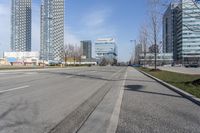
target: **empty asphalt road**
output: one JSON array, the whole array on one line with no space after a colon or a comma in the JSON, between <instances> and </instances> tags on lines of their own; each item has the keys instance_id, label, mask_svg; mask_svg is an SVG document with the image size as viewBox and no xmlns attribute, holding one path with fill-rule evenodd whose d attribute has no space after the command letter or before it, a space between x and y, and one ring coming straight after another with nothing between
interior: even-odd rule
<instances>
[{"instance_id":1,"label":"empty asphalt road","mask_svg":"<svg viewBox=\"0 0 200 133\"><path fill-rule=\"evenodd\" d=\"M58 69L37 70L3 71L0 72L0 133L41 133L48 132L57 125L61 122L71 113L75 110L84 102L93 96L93 100L97 102L92 103L94 107L98 104L110 88L112 86L109 86L113 79L118 77L121 73L125 72L126 68L118 67L89 67L87 68L80 68ZM81 107L88 111L92 111L92 109L85 106ZM104 88L109 88L105 91Z\"/></svg>"},{"instance_id":2,"label":"empty asphalt road","mask_svg":"<svg viewBox=\"0 0 200 133\"><path fill-rule=\"evenodd\" d=\"M139 133L158 133L162 132L167 133L191 132L196 133L200 132L200 107L142 74L133 68L121 67L84 67L79 68L32 70L6 71L0 71L0 133L71 133L75 131L79 133Z\"/></svg>"}]
</instances>

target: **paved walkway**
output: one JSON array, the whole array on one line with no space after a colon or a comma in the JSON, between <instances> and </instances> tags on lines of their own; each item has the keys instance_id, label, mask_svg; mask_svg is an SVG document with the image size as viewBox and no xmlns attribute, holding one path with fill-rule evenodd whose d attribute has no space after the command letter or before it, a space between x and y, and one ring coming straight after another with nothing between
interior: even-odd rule
<instances>
[{"instance_id":1,"label":"paved walkway","mask_svg":"<svg viewBox=\"0 0 200 133\"><path fill-rule=\"evenodd\" d=\"M151 79L145 76L136 70L132 68L128 68L128 74L126 82L125 87L124 95L122 103L117 132L118 133L200 133L200 107L176 93L163 86Z\"/></svg>"}]
</instances>

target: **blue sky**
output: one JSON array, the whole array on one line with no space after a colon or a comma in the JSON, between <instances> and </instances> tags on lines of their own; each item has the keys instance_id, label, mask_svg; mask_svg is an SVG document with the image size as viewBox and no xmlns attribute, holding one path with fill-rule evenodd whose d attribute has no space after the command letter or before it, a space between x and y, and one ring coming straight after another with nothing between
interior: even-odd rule
<instances>
[{"instance_id":1,"label":"blue sky","mask_svg":"<svg viewBox=\"0 0 200 133\"><path fill-rule=\"evenodd\" d=\"M91 40L94 42L97 38L108 37L113 37L117 40L119 59L121 61L128 61L130 58L132 52L133 46L129 41L138 38L138 31L141 24L147 20L147 0L66 0L65 19L65 43L79 44L79 40ZM0 52L5 51L9 51L10 41L10 5L11 0L0 0L0 19L1 17L0 26ZM32 20L33 18L32 27L32 51L39 51L40 31L40 0L33 0L33 13Z\"/></svg>"},{"instance_id":2,"label":"blue sky","mask_svg":"<svg viewBox=\"0 0 200 133\"><path fill-rule=\"evenodd\" d=\"M66 20L67 26L67 30L78 39L90 39L94 41L96 38L107 37L113 37L117 40L118 48L119 60L126 61L130 58L132 51L133 46L131 45L130 40L137 38L137 34L140 24L144 22L147 12L147 4L146 0L71 0L66 3L67 8L66 9L67 16Z\"/></svg>"}]
</instances>

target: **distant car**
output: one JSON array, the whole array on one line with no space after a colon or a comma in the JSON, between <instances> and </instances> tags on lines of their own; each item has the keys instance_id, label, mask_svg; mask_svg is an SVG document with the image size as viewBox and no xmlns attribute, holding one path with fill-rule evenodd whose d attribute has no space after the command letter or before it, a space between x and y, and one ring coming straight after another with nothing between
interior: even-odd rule
<instances>
[{"instance_id":1,"label":"distant car","mask_svg":"<svg viewBox=\"0 0 200 133\"><path fill-rule=\"evenodd\" d=\"M130 66L134 67L141 67L143 65L137 64L134 64Z\"/></svg>"},{"instance_id":2,"label":"distant car","mask_svg":"<svg viewBox=\"0 0 200 133\"><path fill-rule=\"evenodd\" d=\"M62 64L63 63L59 61L55 61L49 60L48 63L49 64L47 65L54 66Z\"/></svg>"},{"instance_id":3,"label":"distant car","mask_svg":"<svg viewBox=\"0 0 200 133\"><path fill-rule=\"evenodd\" d=\"M195 63L190 63L192 64L186 64L183 66L188 67L192 67L196 68L199 67L199 64Z\"/></svg>"},{"instance_id":4,"label":"distant car","mask_svg":"<svg viewBox=\"0 0 200 133\"><path fill-rule=\"evenodd\" d=\"M182 64L174 64L174 63L170 66L175 67L182 67Z\"/></svg>"},{"instance_id":5,"label":"distant car","mask_svg":"<svg viewBox=\"0 0 200 133\"><path fill-rule=\"evenodd\" d=\"M163 65L163 67L171 67L173 65Z\"/></svg>"}]
</instances>

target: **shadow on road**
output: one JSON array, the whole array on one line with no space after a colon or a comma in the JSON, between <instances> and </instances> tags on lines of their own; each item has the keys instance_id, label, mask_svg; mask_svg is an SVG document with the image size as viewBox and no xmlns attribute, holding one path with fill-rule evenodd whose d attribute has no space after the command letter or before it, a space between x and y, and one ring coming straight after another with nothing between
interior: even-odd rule
<instances>
[{"instance_id":1,"label":"shadow on road","mask_svg":"<svg viewBox=\"0 0 200 133\"><path fill-rule=\"evenodd\" d=\"M157 83L157 81L151 80L144 80L132 79L126 79L124 80L131 81L143 82L156 83ZM123 80L125 79L120 79Z\"/></svg>"},{"instance_id":2,"label":"shadow on road","mask_svg":"<svg viewBox=\"0 0 200 133\"><path fill-rule=\"evenodd\" d=\"M145 86L141 85L126 85L125 88L126 91L133 91L142 93L151 94L159 95L173 97L182 98L182 96L175 95L163 93L153 92L154 91L149 91L141 90L145 88Z\"/></svg>"},{"instance_id":3,"label":"shadow on road","mask_svg":"<svg viewBox=\"0 0 200 133\"><path fill-rule=\"evenodd\" d=\"M97 71L97 70L86 70L84 71L81 71L73 73L69 72L51 72L49 71L39 72L42 73L55 75L66 76L73 76L70 78L74 78L89 79L97 80L112 81L124 81L122 80L130 81L143 82L156 83L158 82L151 80L153 81L149 80L145 80L131 79L123 79L125 78L116 79L112 78L111 80L108 76L108 78L104 77L101 76L103 75L97 75L94 73L88 73L92 71ZM120 72L117 72L122 75L124 74L124 71ZM99 71L96 73L101 72L108 72L106 71L98 70ZM114 72L109 72L112 74L113 74L117 71L112 71ZM83 74L82 72L83 72L85 73Z\"/></svg>"},{"instance_id":4,"label":"shadow on road","mask_svg":"<svg viewBox=\"0 0 200 133\"><path fill-rule=\"evenodd\" d=\"M96 80L101 80L112 81L112 80L98 76L94 75L96 76L85 74L71 73L61 72L57 73L59 72L47 72L45 73L51 74L63 76L72 76L72 78L84 78Z\"/></svg>"},{"instance_id":5,"label":"shadow on road","mask_svg":"<svg viewBox=\"0 0 200 133\"><path fill-rule=\"evenodd\" d=\"M6 106L1 110L0 111L0 132L7 132L26 133L31 133L42 132L46 130L45 128L47 128L47 123L43 122L38 122L39 110L39 108L37 104L35 103L30 103L21 99L20 99L12 103L4 103Z\"/></svg>"},{"instance_id":6,"label":"shadow on road","mask_svg":"<svg viewBox=\"0 0 200 133\"><path fill-rule=\"evenodd\" d=\"M65 72L49 72L51 71L39 72L42 73L55 75L66 76L73 76L70 78L76 78L89 79L98 80L113 81L119 81L124 79L117 80L119 79L110 79L110 77L107 78L103 77L101 76L103 75L97 75L89 73L89 71L87 70L84 71L80 71L75 73ZM125 72L118 72L120 75L120 73L122 74ZM112 72L113 74L117 72L115 71ZM80 74L84 72L86 74ZM98 71L101 72L103 71Z\"/></svg>"}]
</instances>

